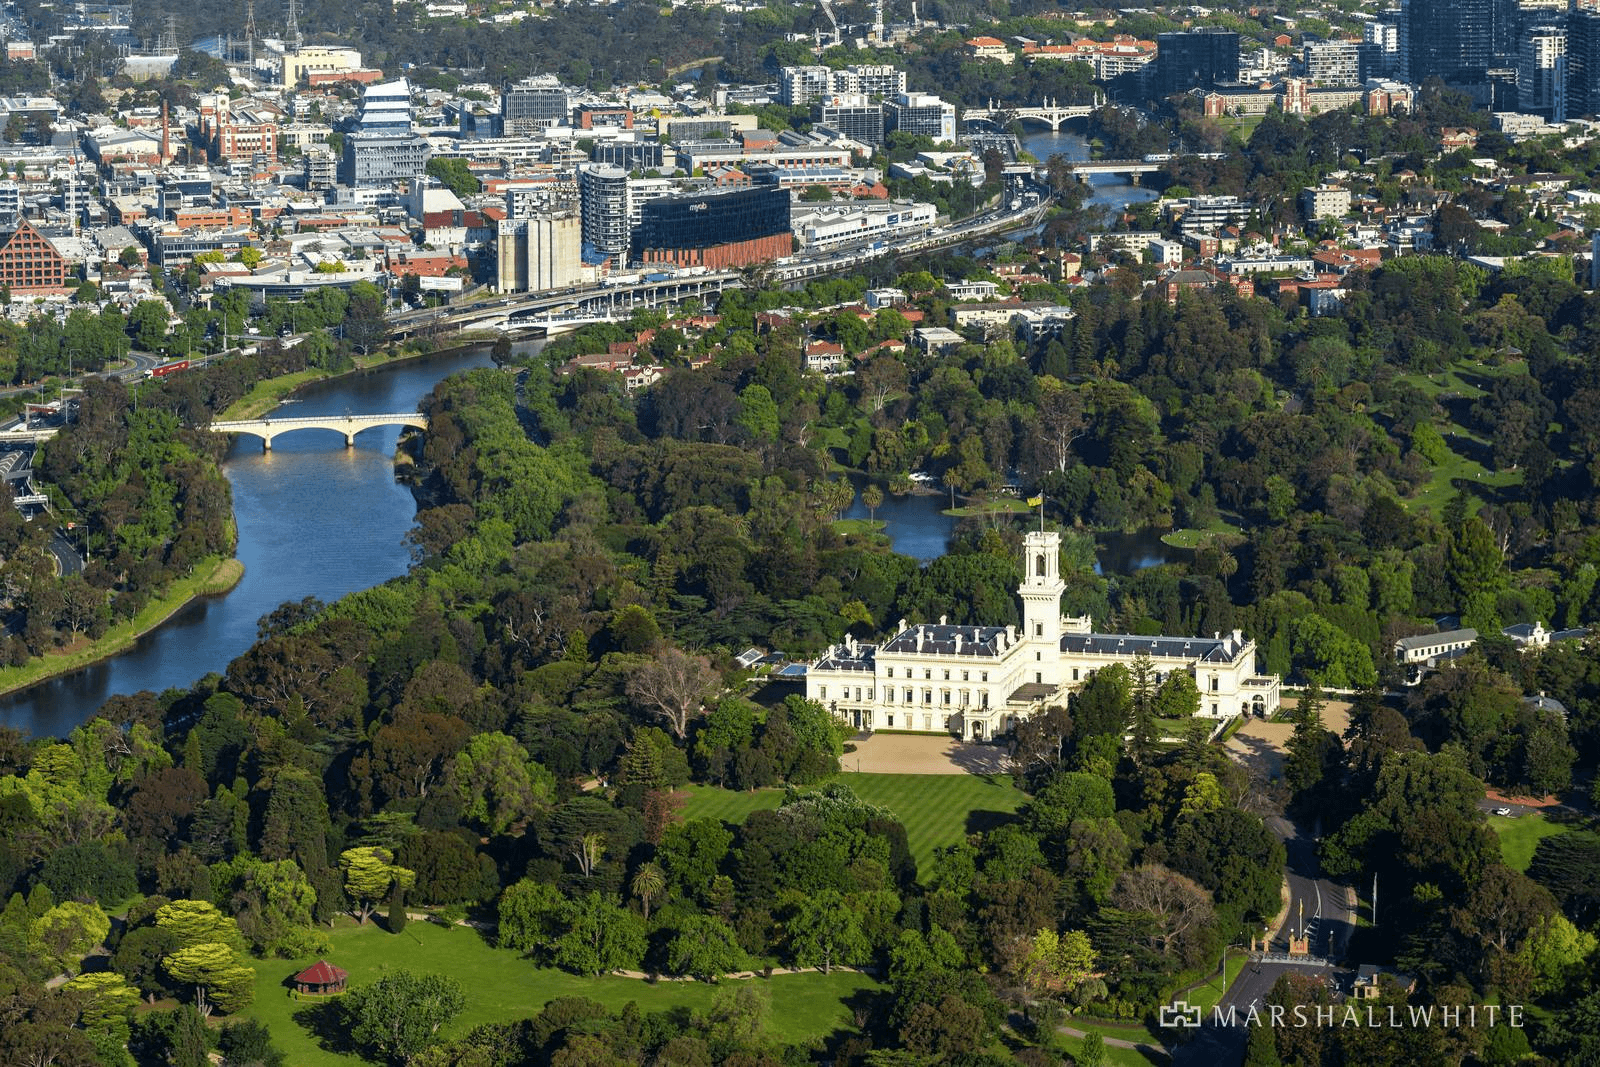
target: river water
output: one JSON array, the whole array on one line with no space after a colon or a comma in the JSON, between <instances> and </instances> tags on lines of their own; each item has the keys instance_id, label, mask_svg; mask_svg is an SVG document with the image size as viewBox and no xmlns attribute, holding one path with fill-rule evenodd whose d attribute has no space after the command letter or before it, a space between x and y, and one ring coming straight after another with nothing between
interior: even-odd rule
<instances>
[{"instance_id":1,"label":"river water","mask_svg":"<svg viewBox=\"0 0 1600 1067\"><path fill-rule=\"evenodd\" d=\"M124 654L0 699L0 722L37 735L66 735L112 695L189 686L207 672L221 671L256 640L258 620L283 602L313 596L328 602L403 574L410 563L404 537L414 523L416 507L409 489L393 477L393 458L400 428L364 430L348 450L341 433L305 429L277 437L269 454L255 437L238 436L222 467L231 484L238 535L238 555L246 574L233 592L194 601ZM492 365L486 346L412 361L312 385L272 413L284 417L413 411L437 381L458 371Z\"/></svg>"},{"instance_id":2,"label":"river water","mask_svg":"<svg viewBox=\"0 0 1600 1067\"><path fill-rule=\"evenodd\" d=\"M256 640L258 620L283 602L313 596L328 602L403 574L410 563L404 537L414 523L415 503L408 489L393 479L392 462L398 427L363 431L352 450L344 448L342 434L308 429L276 438L272 452L264 455L256 438L240 437L222 467L232 485L243 579L230 594L194 601L124 654L0 699L0 723L37 735L64 736L112 695L188 687L206 672L221 671ZM460 370L491 365L486 346L420 360L311 386L275 413L284 416L412 411L437 381ZM889 497L878 511L897 550L925 562L944 553L956 520L940 514L948 498L936 494ZM1056 152L1087 160L1090 150L1078 134L1039 132L1022 138L1022 147L1043 161ZM1158 538L1133 535L1137 542L1101 561L1107 571L1131 570L1167 559ZM1090 203L1114 207L1155 197L1155 192L1109 176L1096 178ZM850 516L867 517L858 497Z\"/></svg>"},{"instance_id":3,"label":"river water","mask_svg":"<svg viewBox=\"0 0 1600 1067\"><path fill-rule=\"evenodd\" d=\"M1061 154L1074 161L1082 161L1090 159L1090 146L1081 134L1066 132L1052 133L1047 130L1027 134L1020 139L1022 149L1032 154L1043 164L1053 155ZM1119 208L1131 203L1153 200L1159 195L1157 190L1143 186L1137 186L1121 177L1110 175L1091 175L1092 193L1088 201L1089 205Z\"/></svg>"}]
</instances>

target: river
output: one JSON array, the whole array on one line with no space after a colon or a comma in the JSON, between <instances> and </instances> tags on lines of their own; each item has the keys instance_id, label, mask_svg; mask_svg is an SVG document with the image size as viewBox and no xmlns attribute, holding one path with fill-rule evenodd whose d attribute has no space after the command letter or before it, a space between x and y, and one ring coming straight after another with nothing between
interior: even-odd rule
<instances>
[{"instance_id":1,"label":"river","mask_svg":"<svg viewBox=\"0 0 1600 1067\"><path fill-rule=\"evenodd\" d=\"M256 640L258 620L283 602L313 596L329 602L405 573L411 560L404 538L414 523L416 507L411 491L392 476L398 427L362 431L354 448L345 448L342 433L309 429L279 436L267 454L255 437L238 436L222 467L232 487L243 579L231 593L194 601L123 654L0 699L0 722L37 735L61 736L71 731L112 695L189 686L207 672L221 671ZM492 365L486 345L394 365L309 386L273 413L284 417L413 411L438 380L461 370Z\"/></svg>"},{"instance_id":2,"label":"river","mask_svg":"<svg viewBox=\"0 0 1600 1067\"><path fill-rule=\"evenodd\" d=\"M1074 161L1082 161L1090 159L1090 147L1085 137L1080 134L1068 132L1051 133L1048 129L1029 133L1019 139L1023 150L1032 154L1043 164L1053 155L1061 154ZM1130 203L1153 200L1160 194L1156 189L1134 185L1125 178L1111 175L1091 175L1092 194L1087 204L1120 209Z\"/></svg>"},{"instance_id":3,"label":"river","mask_svg":"<svg viewBox=\"0 0 1600 1067\"><path fill-rule=\"evenodd\" d=\"M221 671L256 640L258 620L281 603L313 595L327 602L405 573L411 559L403 538L414 523L415 505L409 490L391 477L397 427L362 432L354 449L345 449L339 433L309 430L279 437L266 455L255 438L239 437L222 466L232 486L243 579L231 593L195 601L121 655L0 699L0 722L39 736L69 733L111 695L188 687L206 672ZM461 370L490 365L487 346L405 363L308 387L277 412L287 416L411 411L439 379ZM934 494L887 498L877 517L885 519L896 549L925 562L943 553L956 520L939 514L947 498ZM1021 147L1043 160L1056 153L1087 160L1089 149L1081 134L1045 132L1024 136ZM1114 207L1155 197L1155 192L1112 177L1096 177L1090 203ZM1139 543L1101 562L1112 572L1165 561L1160 540L1133 535ZM850 516L866 517L858 499Z\"/></svg>"}]
</instances>

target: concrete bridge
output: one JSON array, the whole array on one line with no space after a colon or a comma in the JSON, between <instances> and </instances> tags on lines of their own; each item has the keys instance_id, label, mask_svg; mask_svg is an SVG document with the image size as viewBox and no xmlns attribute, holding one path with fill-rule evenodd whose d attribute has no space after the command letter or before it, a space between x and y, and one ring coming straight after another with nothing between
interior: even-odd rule
<instances>
[{"instance_id":1,"label":"concrete bridge","mask_svg":"<svg viewBox=\"0 0 1600 1067\"><path fill-rule=\"evenodd\" d=\"M1087 183L1092 175L1126 175L1137 186L1141 175L1160 172L1165 165L1166 160L1121 159L1123 160L1098 160L1073 162L1067 165L1067 170L1081 182Z\"/></svg>"},{"instance_id":2,"label":"concrete bridge","mask_svg":"<svg viewBox=\"0 0 1600 1067\"><path fill-rule=\"evenodd\" d=\"M61 427L57 426L37 429L17 429L0 431L0 446L6 445L35 443L50 439L60 432Z\"/></svg>"},{"instance_id":3,"label":"concrete bridge","mask_svg":"<svg viewBox=\"0 0 1600 1067\"><path fill-rule=\"evenodd\" d=\"M325 429L345 434L346 447L354 447L356 435L363 430L384 426L403 426L426 430L428 426L427 417L415 412L408 413L309 417L212 422L208 429L216 432L252 434L263 440L263 451L270 451L275 437L288 432L305 429Z\"/></svg>"},{"instance_id":4,"label":"concrete bridge","mask_svg":"<svg viewBox=\"0 0 1600 1067\"><path fill-rule=\"evenodd\" d=\"M1007 107L990 100L987 108L974 108L963 111L962 116L964 121L976 119L1031 122L1048 126L1052 132L1059 132L1062 125L1070 120L1084 118L1104 105L1104 98L1097 93L1095 103L1088 105L1075 105L1061 106L1057 100L1050 99L1037 106L1025 106Z\"/></svg>"}]
</instances>

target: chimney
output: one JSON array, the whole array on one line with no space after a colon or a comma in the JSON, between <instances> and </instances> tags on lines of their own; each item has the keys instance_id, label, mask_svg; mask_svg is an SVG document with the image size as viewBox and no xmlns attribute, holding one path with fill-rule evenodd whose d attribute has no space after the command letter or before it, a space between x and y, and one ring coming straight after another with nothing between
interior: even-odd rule
<instances>
[{"instance_id":1,"label":"chimney","mask_svg":"<svg viewBox=\"0 0 1600 1067\"><path fill-rule=\"evenodd\" d=\"M902 617L898 622L898 630L903 631L906 629L907 623L906 619Z\"/></svg>"},{"instance_id":2,"label":"chimney","mask_svg":"<svg viewBox=\"0 0 1600 1067\"><path fill-rule=\"evenodd\" d=\"M947 625L948 620L948 616L946 614L942 614L939 618L939 624L942 626Z\"/></svg>"},{"instance_id":3,"label":"chimney","mask_svg":"<svg viewBox=\"0 0 1600 1067\"><path fill-rule=\"evenodd\" d=\"M1233 641L1236 646L1242 646L1243 642L1242 635L1242 630L1238 629L1234 629L1232 632L1232 637Z\"/></svg>"},{"instance_id":4,"label":"chimney","mask_svg":"<svg viewBox=\"0 0 1600 1067\"><path fill-rule=\"evenodd\" d=\"M1014 624L1008 624L1006 628L1007 644L1009 645L1015 642L1016 638L1016 628Z\"/></svg>"},{"instance_id":5,"label":"chimney","mask_svg":"<svg viewBox=\"0 0 1600 1067\"><path fill-rule=\"evenodd\" d=\"M954 649L957 654L961 653L962 645L962 637L960 633L956 633L954 640Z\"/></svg>"},{"instance_id":6,"label":"chimney","mask_svg":"<svg viewBox=\"0 0 1600 1067\"><path fill-rule=\"evenodd\" d=\"M923 651L924 639L924 630L919 626L917 631L916 646L916 650L919 654Z\"/></svg>"}]
</instances>

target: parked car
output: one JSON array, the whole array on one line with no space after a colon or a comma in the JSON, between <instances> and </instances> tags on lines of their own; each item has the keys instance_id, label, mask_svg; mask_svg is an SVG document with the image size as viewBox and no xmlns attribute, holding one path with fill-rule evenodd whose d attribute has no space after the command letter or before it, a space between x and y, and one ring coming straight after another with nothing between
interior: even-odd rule
<instances>
[{"instance_id":1,"label":"parked car","mask_svg":"<svg viewBox=\"0 0 1600 1067\"><path fill-rule=\"evenodd\" d=\"M1507 817L1513 815L1512 808L1503 806L1494 809L1493 814L1497 816Z\"/></svg>"}]
</instances>

